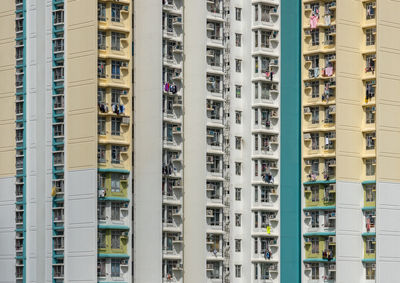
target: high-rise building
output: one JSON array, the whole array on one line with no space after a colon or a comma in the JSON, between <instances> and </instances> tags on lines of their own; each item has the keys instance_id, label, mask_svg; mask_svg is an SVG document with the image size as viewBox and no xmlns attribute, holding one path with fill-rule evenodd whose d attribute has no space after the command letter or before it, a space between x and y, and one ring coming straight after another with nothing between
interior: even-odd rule
<instances>
[{"instance_id":1,"label":"high-rise building","mask_svg":"<svg viewBox=\"0 0 400 283\"><path fill-rule=\"evenodd\" d=\"M2 132L6 133L1 139L1 196L3 217L1 222L2 246L1 282L91 282L117 280L131 281L131 215L132 199L131 195L132 151L132 6L131 1L98 1L93 0L75 1L8 0L1 3L1 19L2 23L1 44L2 96Z\"/></svg>"},{"instance_id":2,"label":"high-rise building","mask_svg":"<svg viewBox=\"0 0 400 283\"><path fill-rule=\"evenodd\" d=\"M398 130L396 126L398 103L394 95L399 89L397 72L393 63L397 61L399 45L393 41L399 32L399 20L395 15L399 10L399 4L388 1L339 1L303 1L302 14L303 21L302 46L303 57L302 64L303 85L302 90L303 149L302 153L303 211L303 281L322 282L395 282L399 272L399 259L394 248L398 239L399 228L395 221L398 217L399 189L398 155L394 145Z\"/></svg>"}]
</instances>

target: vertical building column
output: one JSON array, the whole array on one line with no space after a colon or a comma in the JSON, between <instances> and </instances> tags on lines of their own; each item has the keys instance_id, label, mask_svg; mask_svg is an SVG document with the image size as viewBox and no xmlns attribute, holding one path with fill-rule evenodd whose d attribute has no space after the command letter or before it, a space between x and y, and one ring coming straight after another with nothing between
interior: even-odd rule
<instances>
[{"instance_id":1,"label":"vertical building column","mask_svg":"<svg viewBox=\"0 0 400 283\"><path fill-rule=\"evenodd\" d=\"M376 77L377 81L376 102L376 111L377 115L376 126L377 147L376 151L377 159L376 176L377 180L376 217L376 282L394 283L400 275L400 250L398 242L400 235L400 225L398 220L400 216L400 150L399 146L400 134L400 99L398 95L400 91L400 72L395 62L400 62L400 50L397 38L400 36L400 20L398 16L400 9L400 3L395 1L381 0L376 2L377 6L377 37L376 41L377 59Z\"/></svg>"},{"instance_id":2,"label":"vertical building column","mask_svg":"<svg viewBox=\"0 0 400 283\"><path fill-rule=\"evenodd\" d=\"M0 212L2 216L0 220L0 236L2 247L0 254L0 266L1 282L15 282L15 267L16 263L15 256L15 230L16 226L15 219L15 207L16 195L15 174L16 170L15 159L15 149L16 145L15 140L15 128L16 124L15 109L15 57L12 55L15 54L16 37L15 28L15 1L11 0L4 0L0 6L0 21L1 25L0 40L0 51L2 55L0 58L0 127L1 134L0 139L0 184L1 191L0 208Z\"/></svg>"},{"instance_id":3,"label":"vertical building column","mask_svg":"<svg viewBox=\"0 0 400 283\"><path fill-rule=\"evenodd\" d=\"M363 251L362 232L362 212L359 204L363 202L363 192L361 180L365 169L362 165L363 143L361 130L363 110L360 104L363 100L363 83L360 79L360 73L364 70L362 53L360 47L360 42L365 42L360 24L362 20L362 3L355 1L337 0L336 11L336 28L337 32L336 41L336 139L337 166L336 187L336 234L337 238L336 251L336 278L337 282L358 282L363 275L362 264Z\"/></svg>"},{"instance_id":4,"label":"vertical building column","mask_svg":"<svg viewBox=\"0 0 400 283\"><path fill-rule=\"evenodd\" d=\"M65 29L65 51L64 60L65 76L64 80L65 106L65 174L64 210L65 214L64 226L65 232L65 248L64 258L65 271L64 282L93 282L97 280L97 227L97 106L97 0L64 1Z\"/></svg>"},{"instance_id":5,"label":"vertical building column","mask_svg":"<svg viewBox=\"0 0 400 283\"><path fill-rule=\"evenodd\" d=\"M184 103L184 182L184 282L191 283L202 283L206 281L206 205L206 197L205 193L206 179L206 92L206 1L185 1L184 14L185 23L184 44L185 55L184 66L184 76L185 80L184 91L185 94Z\"/></svg>"},{"instance_id":6,"label":"vertical building column","mask_svg":"<svg viewBox=\"0 0 400 283\"><path fill-rule=\"evenodd\" d=\"M281 252L280 265L280 282L284 283L301 282L301 189L301 158L301 150L300 146L301 140L301 128L300 124L301 118L301 89L300 85L301 63L301 44L300 40L301 28L301 1L288 1L282 0L281 5L281 99L281 163L280 168L281 172L280 203L280 225L281 229L280 234L280 248Z\"/></svg>"},{"instance_id":7,"label":"vertical building column","mask_svg":"<svg viewBox=\"0 0 400 283\"><path fill-rule=\"evenodd\" d=\"M162 53L162 2L158 0L147 0L145 1L135 1L134 10L134 53L135 57L134 64L134 164L136 164L134 172L134 282L152 282L156 283L162 281L162 178Z\"/></svg>"}]
</instances>

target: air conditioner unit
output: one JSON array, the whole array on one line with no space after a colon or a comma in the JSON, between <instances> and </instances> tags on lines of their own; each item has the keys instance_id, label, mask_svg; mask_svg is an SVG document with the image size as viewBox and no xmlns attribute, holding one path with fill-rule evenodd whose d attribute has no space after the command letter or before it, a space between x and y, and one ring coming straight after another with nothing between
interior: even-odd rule
<instances>
[{"instance_id":1,"label":"air conditioner unit","mask_svg":"<svg viewBox=\"0 0 400 283\"><path fill-rule=\"evenodd\" d=\"M123 95L127 95L128 94L128 90L123 90L122 93Z\"/></svg>"},{"instance_id":2,"label":"air conditioner unit","mask_svg":"<svg viewBox=\"0 0 400 283\"><path fill-rule=\"evenodd\" d=\"M120 180L127 180L128 178L128 174L124 174L120 175Z\"/></svg>"},{"instance_id":3,"label":"air conditioner unit","mask_svg":"<svg viewBox=\"0 0 400 283\"><path fill-rule=\"evenodd\" d=\"M212 156L207 156L207 163L213 163L214 161L214 157Z\"/></svg>"},{"instance_id":4,"label":"air conditioner unit","mask_svg":"<svg viewBox=\"0 0 400 283\"><path fill-rule=\"evenodd\" d=\"M124 231L122 234L122 236L127 237L129 236L129 232L128 231Z\"/></svg>"},{"instance_id":5,"label":"air conditioner unit","mask_svg":"<svg viewBox=\"0 0 400 283\"><path fill-rule=\"evenodd\" d=\"M311 113L311 111L310 107L304 107L304 113Z\"/></svg>"},{"instance_id":6,"label":"air conditioner unit","mask_svg":"<svg viewBox=\"0 0 400 283\"><path fill-rule=\"evenodd\" d=\"M128 64L130 63L126 62L121 62L121 67L128 67Z\"/></svg>"},{"instance_id":7,"label":"air conditioner unit","mask_svg":"<svg viewBox=\"0 0 400 283\"><path fill-rule=\"evenodd\" d=\"M128 151L128 147L126 146L122 146L121 148L121 152L127 152Z\"/></svg>"},{"instance_id":8,"label":"air conditioner unit","mask_svg":"<svg viewBox=\"0 0 400 283\"><path fill-rule=\"evenodd\" d=\"M305 214L305 216L310 216L310 212L306 211Z\"/></svg>"},{"instance_id":9,"label":"air conditioner unit","mask_svg":"<svg viewBox=\"0 0 400 283\"><path fill-rule=\"evenodd\" d=\"M271 86L271 90L276 90L274 91L278 90L278 88L277 84L272 84Z\"/></svg>"},{"instance_id":10,"label":"air conditioner unit","mask_svg":"<svg viewBox=\"0 0 400 283\"><path fill-rule=\"evenodd\" d=\"M130 123L130 118L128 117L123 117L121 123L126 125Z\"/></svg>"},{"instance_id":11,"label":"air conditioner unit","mask_svg":"<svg viewBox=\"0 0 400 283\"><path fill-rule=\"evenodd\" d=\"M213 210L207 210L207 216L209 217L213 217L214 213L213 215Z\"/></svg>"}]
</instances>

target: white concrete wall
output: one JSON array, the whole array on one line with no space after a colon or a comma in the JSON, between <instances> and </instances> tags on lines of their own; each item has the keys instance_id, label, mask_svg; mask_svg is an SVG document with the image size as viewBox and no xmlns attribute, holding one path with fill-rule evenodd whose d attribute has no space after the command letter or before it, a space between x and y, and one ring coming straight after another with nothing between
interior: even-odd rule
<instances>
[{"instance_id":1,"label":"white concrete wall","mask_svg":"<svg viewBox=\"0 0 400 283\"><path fill-rule=\"evenodd\" d=\"M184 65L184 145L184 217L183 221L184 241L184 282L202 283L206 281L206 195L205 191L206 183L206 90L206 75L204 71L206 67L206 1L186 1L184 8L184 50L185 54Z\"/></svg>"},{"instance_id":2,"label":"white concrete wall","mask_svg":"<svg viewBox=\"0 0 400 283\"><path fill-rule=\"evenodd\" d=\"M377 185L376 224L377 222L376 231L376 259L377 267L376 282L379 283L393 283L398 282L398 278L400 278L400 248L399 244L400 234L400 225L399 221L400 217L400 204L398 200L400 199L400 183L378 182Z\"/></svg>"},{"instance_id":3,"label":"white concrete wall","mask_svg":"<svg viewBox=\"0 0 400 283\"><path fill-rule=\"evenodd\" d=\"M162 163L162 52L162 2L157 0L150 0L146 1L135 1L134 10L134 51L135 55L134 66L134 160L134 218L134 282L161 282L162 278L162 196L161 191L162 181L161 177Z\"/></svg>"},{"instance_id":4,"label":"white concrete wall","mask_svg":"<svg viewBox=\"0 0 400 283\"><path fill-rule=\"evenodd\" d=\"M361 208L362 208L364 198L362 184L353 182L337 181L336 188L336 242L336 258L337 265L336 269L337 283L358 282L362 277L363 271L362 258L363 260L364 249L363 240L361 236L362 232L362 223L363 216Z\"/></svg>"}]
</instances>

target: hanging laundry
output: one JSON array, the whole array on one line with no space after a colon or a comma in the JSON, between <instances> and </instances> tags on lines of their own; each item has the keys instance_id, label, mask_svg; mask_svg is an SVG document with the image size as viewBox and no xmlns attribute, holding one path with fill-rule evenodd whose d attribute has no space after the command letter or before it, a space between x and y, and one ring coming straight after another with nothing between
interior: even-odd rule
<instances>
[{"instance_id":1,"label":"hanging laundry","mask_svg":"<svg viewBox=\"0 0 400 283\"><path fill-rule=\"evenodd\" d=\"M168 92L169 90L169 88L170 86L168 82L166 84L165 82L164 90Z\"/></svg>"},{"instance_id":2,"label":"hanging laundry","mask_svg":"<svg viewBox=\"0 0 400 283\"><path fill-rule=\"evenodd\" d=\"M269 77L271 82L272 80L273 82L273 77L274 73L271 71Z\"/></svg>"},{"instance_id":3,"label":"hanging laundry","mask_svg":"<svg viewBox=\"0 0 400 283\"><path fill-rule=\"evenodd\" d=\"M311 16L310 17L310 27L311 29L315 29L317 27L318 21L318 17L314 15L313 15Z\"/></svg>"},{"instance_id":4,"label":"hanging laundry","mask_svg":"<svg viewBox=\"0 0 400 283\"><path fill-rule=\"evenodd\" d=\"M329 66L330 67L326 67L325 70L325 75L328 76L332 76L333 74L333 67Z\"/></svg>"},{"instance_id":5,"label":"hanging laundry","mask_svg":"<svg viewBox=\"0 0 400 283\"><path fill-rule=\"evenodd\" d=\"M329 25L327 26L331 25L331 17L328 13L328 15L325 15L324 20L325 18L325 25Z\"/></svg>"},{"instance_id":6,"label":"hanging laundry","mask_svg":"<svg viewBox=\"0 0 400 283\"><path fill-rule=\"evenodd\" d=\"M122 114L124 113L124 105L120 105L119 109L119 113Z\"/></svg>"}]
</instances>

